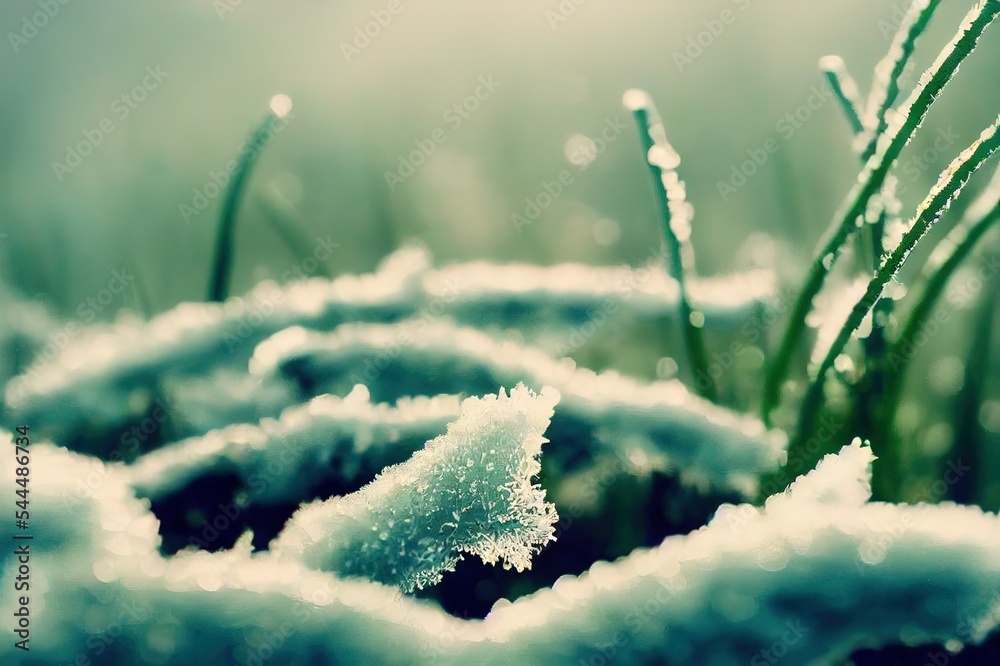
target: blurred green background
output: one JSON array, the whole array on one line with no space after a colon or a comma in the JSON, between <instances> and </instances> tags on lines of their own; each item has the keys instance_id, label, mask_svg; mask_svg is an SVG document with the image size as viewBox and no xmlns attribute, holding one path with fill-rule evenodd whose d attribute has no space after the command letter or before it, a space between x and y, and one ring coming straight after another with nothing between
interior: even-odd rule
<instances>
[{"instance_id":1,"label":"blurred green background","mask_svg":"<svg viewBox=\"0 0 1000 666\"><path fill-rule=\"evenodd\" d=\"M341 245L330 263L336 271L364 271L405 238L421 238L440 260L471 257L604 263L643 262L660 235L634 128L619 102L625 88L649 88L660 108L696 210L694 242L703 274L734 269L738 251L754 231L765 231L790 244L787 262L795 268L805 259L858 170L837 103L825 103L789 138L775 130L777 122L803 104L821 80L816 64L823 54L840 53L866 91L873 64L883 55L905 0L836 2L716 0L698 3L625 1L468 3L455 0L400 1L391 15L388 0L368 2L67 2L28 40L24 20L41 10L38 1L7 0L0 11L5 37L0 63L2 137L0 141L0 230L8 235L0 247L5 280L67 312L109 281L112 269L126 265L139 274L153 312L204 296L219 198L187 223L179 212L233 157L273 94L285 93L294 101L293 120L273 141L257 167L240 223L233 290L237 293L298 263L267 223L261 197L290 203L310 237L329 234ZM959 142L915 178L905 197L911 206L947 162L994 118L1000 97L995 81L1000 35L993 31L942 99L902 162L932 145L937 130L951 128ZM579 135L594 137L617 116L628 128L581 173L567 159L567 142ZM575 183L519 235L510 218L567 167L575 170ZM948 2L939 10L916 58L920 69L928 65L972 3ZM782 148L725 202L716 185L772 135ZM384 175L440 127L447 138L412 176L390 191ZM72 172L57 175L53 166L108 117L115 127ZM500 84L456 127L450 107L473 94L482 75ZM123 119L119 98L141 84L149 66L167 73ZM374 13L392 17L358 53L344 53Z\"/></svg>"}]
</instances>

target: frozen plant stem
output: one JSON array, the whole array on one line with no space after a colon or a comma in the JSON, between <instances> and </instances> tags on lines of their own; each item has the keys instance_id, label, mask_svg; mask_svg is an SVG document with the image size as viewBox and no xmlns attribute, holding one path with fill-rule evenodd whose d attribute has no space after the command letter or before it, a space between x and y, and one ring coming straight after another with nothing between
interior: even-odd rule
<instances>
[{"instance_id":1,"label":"frozen plant stem","mask_svg":"<svg viewBox=\"0 0 1000 666\"><path fill-rule=\"evenodd\" d=\"M841 248L857 228L855 222L865 211L871 198L880 191L892 166L923 120L934 101L953 76L961 63L973 50L983 32L1000 12L1000 0L985 0L971 10L953 39L941 52L898 115L877 140L876 150L866 164L858 180L835 217L833 224L820 244L820 249L809 268L802 288L793 306L777 353L767 373L762 394L761 416L766 425L771 423L771 413L779 400L780 392L801 335L806 328L805 321L815 296L821 289Z\"/></svg>"},{"instance_id":2,"label":"frozen plant stem","mask_svg":"<svg viewBox=\"0 0 1000 666\"><path fill-rule=\"evenodd\" d=\"M862 159L867 160L874 154L879 137L885 132L888 124L887 113L900 93L900 80L915 49L916 40L924 31L941 0L915 0L910 6L900 25L887 54L876 66L874 79L865 110L865 125L869 132L866 136L867 142L862 153Z\"/></svg>"},{"instance_id":3,"label":"frozen plant stem","mask_svg":"<svg viewBox=\"0 0 1000 666\"><path fill-rule=\"evenodd\" d=\"M893 418L912 354L907 352L907 347L911 344L930 315L953 274L971 253L980 240L990 228L1000 220L1000 169L997 169L991 184L979 200L987 204L987 211L970 224L962 224L949 235L947 242L955 237L952 251L929 275L919 299L913 307L900 333L888 351L887 357L893 364L894 372L886 389L884 413L889 420ZM981 208L978 202L970 208L970 212Z\"/></svg>"},{"instance_id":4,"label":"frozen plant stem","mask_svg":"<svg viewBox=\"0 0 1000 666\"><path fill-rule=\"evenodd\" d=\"M860 92L856 82L846 69L845 63L841 57L832 55L821 58L819 65L820 69L830 85L848 121L855 136L860 135L865 129L861 118L863 111L860 99Z\"/></svg>"},{"instance_id":5,"label":"frozen plant stem","mask_svg":"<svg viewBox=\"0 0 1000 666\"><path fill-rule=\"evenodd\" d=\"M789 459L793 459L796 450L811 433L822 404L825 377L851 337L880 296L888 283L893 280L904 262L917 243L949 207L951 202L961 191L968 179L1000 146L999 118L980 135L979 139L957 157L942 174L937 183L917 210L914 219L898 245L886 259L870 282L863 297L857 302L817 370L802 402L797 432L789 447Z\"/></svg>"},{"instance_id":6,"label":"frozen plant stem","mask_svg":"<svg viewBox=\"0 0 1000 666\"><path fill-rule=\"evenodd\" d=\"M717 390L713 377L709 372L707 351L701 329L704 314L693 310L685 280L685 268L693 269L693 249L689 246L691 206L686 200L683 183L679 181L676 170L680 160L676 152L668 142L658 113L648 93L642 90L631 89L623 96L623 104L633 115L638 126L643 153L651 175L661 218L664 236L669 252L668 270L679 286L678 308L681 327L691 366L694 383L701 396L716 402Z\"/></svg>"},{"instance_id":7,"label":"frozen plant stem","mask_svg":"<svg viewBox=\"0 0 1000 666\"><path fill-rule=\"evenodd\" d=\"M274 122L287 116L291 109L291 101L286 95L276 95L270 100L268 112L251 134L245 143L226 192L220 217L214 252L211 275L207 298L211 302L219 302L225 300L228 295L234 250L235 225L238 208L250 174L254 166L274 131Z\"/></svg>"}]
</instances>

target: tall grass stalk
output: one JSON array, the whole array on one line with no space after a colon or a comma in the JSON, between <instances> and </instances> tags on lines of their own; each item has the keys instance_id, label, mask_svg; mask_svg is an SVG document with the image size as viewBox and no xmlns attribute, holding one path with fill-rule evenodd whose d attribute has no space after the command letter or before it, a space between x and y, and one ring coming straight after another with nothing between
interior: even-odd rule
<instances>
[{"instance_id":1,"label":"tall grass stalk","mask_svg":"<svg viewBox=\"0 0 1000 666\"><path fill-rule=\"evenodd\" d=\"M797 432L790 444L789 459L801 453L797 451L812 431L822 405L825 377L848 342L882 293L888 283L893 280L906 259L919 241L948 208L951 202L961 191L968 179L1000 146L999 117L972 145L961 153L942 174L928 196L919 206L912 222L899 244L884 261L870 282L863 297L857 302L817 370L802 402Z\"/></svg>"},{"instance_id":2,"label":"tall grass stalk","mask_svg":"<svg viewBox=\"0 0 1000 666\"><path fill-rule=\"evenodd\" d=\"M846 65L840 56L832 55L821 58L819 65L821 71L828 82L846 117L855 136L861 135L866 130L862 120L864 108L861 102L860 90L856 82L846 69Z\"/></svg>"},{"instance_id":3,"label":"tall grass stalk","mask_svg":"<svg viewBox=\"0 0 1000 666\"><path fill-rule=\"evenodd\" d=\"M887 128L888 122L888 111L895 102L900 92L900 80L914 52L917 39L924 31L941 0L914 0L907 11L885 57L876 65L874 78L865 109L866 144L862 154L862 159L867 160L875 153L877 141Z\"/></svg>"},{"instance_id":4,"label":"tall grass stalk","mask_svg":"<svg viewBox=\"0 0 1000 666\"><path fill-rule=\"evenodd\" d=\"M857 228L855 222L865 211L871 198L880 191L892 166L923 120L932 104L967 56L971 53L984 31L1000 12L1000 0L985 0L968 13L955 37L941 52L933 65L921 78L920 82L901 112L894 115L886 130L877 140L876 150L866 164L857 182L834 218L834 222L820 244L820 249L809 268L802 288L793 306L777 353L767 373L762 393L761 416L765 423L770 424L771 414L780 396L780 390L802 333L806 329L805 322L815 296L820 291L840 249Z\"/></svg>"},{"instance_id":5,"label":"tall grass stalk","mask_svg":"<svg viewBox=\"0 0 1000 666\"><path fill-rule=\"evenodd\" d=\"M285 117L291 109L291 102L287 96L277 95L271 99L268 111L247 139L226 192L221 212L215 245L207 301L214 302L225 300L228 295L233 261L236 218L240 202L251 172L259 157L272 135L274 122Z\"/></svg>"},{"instance_id":6,"label":"tall grass stalk","mask_svg":"<svg viewBox=\"0 0 1000 666\"><path fill-rule=\"evenodd\" d=\"M998 168L990 185L967 212L966 217L948 236L944 242L952 250L946 255L932 255L924 272L926 276L924 288L910 312L899 334L890 347L886 355L894 370L887 384L883 399L884 407L882 411L886 418L886 435L889 432L912 356L907 350L929 317L952 276L968 257L982 238L1000 219L1000 168Z\"/></svg>"},{"instance_id":7,"label":"tall grass stalk","mask_svg":"<svg viewBox=\"0 0 1000 666\"><path fill-rule=\"evenodd\" d=\"M705 315L693 309L685 279L687 273L694 273L694 253L690 243L691 225L691 205L687 202L684 184L679 180L676 169L681 159L667 140L664 128L654 104L648 93L642 90L633 89L626 92L622 103L634 116L640 132L640 140L656 193L663 231L670 257L668 270L679 286L678 308L681 327L696 387L702 396L714 402L717 398L717 388L708 368L708 356L701 328Z\"/></svg>"}]
</instances>

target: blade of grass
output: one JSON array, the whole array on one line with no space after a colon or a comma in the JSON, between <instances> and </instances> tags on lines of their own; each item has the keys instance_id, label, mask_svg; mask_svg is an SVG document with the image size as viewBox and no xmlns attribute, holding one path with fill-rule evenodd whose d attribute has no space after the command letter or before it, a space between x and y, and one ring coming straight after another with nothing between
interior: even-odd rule
<instances>
[{"instance_id":1,"label":"blade of grass","mask_svg":"<svg viewBox=\"0 0 1000 666\"><path fill-rule=\"evenodd\" d=\"M820 59L819 66L822 73L827 80L845 115L855 136L862 134L866 130L862 120L863 109L860 97L860 91L854 78L847 72L845 64L841 57L834 55L829 55Z\"/></svg>"},{"instance_id":2,"label":"blade of grass","mask_svg":"<svg viewBox=\"0 0 1000 666\"><path fill-rule=\"evenodd\" d=\"M802 402L798 429L789 446L789 459L803 454L801 450L804 439L811 433L823 402L825 377L848 342L882 293L887 284L894 278L914 247L948 208L953 198L959 194L970 176L1000 147L999 117L972 145L961 153L941 175L938 181L927 197L918 208L911 224L900 242L883 263L869 283L865 293L856 304L818 368Z\"/></svg>"},{"instance_id":3,"label":"blade of grass","mask_svg":"<svg viewBox=\"0 0 1000 666\"><path fill-rule=\"evenodd\" d=\"M1000 220L1000 168L998 168L990 185L969 209L965 219L947 236L944 246L952 248L948 255L932 255L925 270L925 286L919 298L911 310L901 331L890 347L887 357L894 371L886 387L884 414L889 419L893 419L912 355L906 352L923 325L930 317L935 306L952 276L967 258L987 231Z\"/></svg>"},{"instance_id":4,"label":"blade of grass","mask_svg":"<svg viewBox=\"0 0 1000 666\"><path fill-rule=\"evenodd\" d=\"M277 95L271 99L268 112L247 139L226 192L220 217L216 240L207 300L213 302L224 301L228 294L234 250L235 225L238 208L250 174L259 157L274 131L273 124L287 115L291 109L291 102L287 96Z\"/></svg>"},{"instance_id":5,"label":"blade of grass","mask_svg":"<svg viewBox=\"0 0 1000 666\"><path fill-rule=\"evenodd\" d=\"M670 257L668 269L679 286L678 306L680 322L696 388L703 397L713 401L718 398L714 379L709 372L707 351L701 329L704 315L693 309L685 280L685 273L694 273L694 254L690 244L691 224L691 205L687 202L683 183L679 180L676 169L681 159L667 140L662 123L650 96L645 91L633 89L626 92L622 103L633 115L640 131L640 137L645 159L652 177L664 234Z\"/></svg>"},{"instance_id":6,"label":"blade of grass","mask_svg":"<svg viewBox=\"0 0 1000 666\"><path fill-rule=\"evenodd\" d=\"M941 0L914 0L910 5L905 15L885 57L876 65L874 78L865 109L865 125L868 130L866 136L867 142L862 153L862 159L867 160L874 154L878 139L886 130L888 122L887 118L889 109L895 102L900 92L900 80L914 52L917 39L924 31Z\"/></svg>"},{"instance_id":7,"label":"blade of grass","mask_svg":"<svg viewBox=\"0 0 1000 666\"><path fill-rule=\"evenodd\" d=\"M984 31L1000 12L1000 0L986 0L970 10L954 38L941 52L933 65L921 78L920 83L904 106L905 110L895 116L877 142L877 147L845 201L820 245L820 249L809 268L802 288L793 306L777 353L765 379L761 403L761 419L769 426L771 413L776 404L792 358L805 327L804 323L816 294L820 291L841 247L857 228L855 222L865 211L871 198L880 191L892 166L923 120L932 104L967 56L971 53Z\"/></svg>"}]
</instances>

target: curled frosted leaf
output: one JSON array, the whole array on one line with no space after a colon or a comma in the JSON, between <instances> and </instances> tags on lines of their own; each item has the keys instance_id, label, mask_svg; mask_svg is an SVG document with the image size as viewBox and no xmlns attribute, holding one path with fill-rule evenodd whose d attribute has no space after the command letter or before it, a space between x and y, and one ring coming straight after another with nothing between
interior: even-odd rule
<instances>
[{"instance_id":1,"label":"curled frosted leaf","mask_svg":"<svg viewBox=\"0 0 1000 666\"><path fill-rule=\"evenodd\" d=\"M314 569L330 570L342 576L363 577L412 591L438 582L443 571L452 569L463 552L477 555L489 564L501 560L519 570L530 568L532 552L554 539L555 507L544 500L544 491L531 480L540 470L538 456L558 393L547 388L537 395L520 385L509 392L464 400L460 418L449 426L447 433L430 442L407 462L385 469L373 482L354 494L308 505L297 511L270 547L277 557L291 557Z\"/></svg>"}]
</instances>

